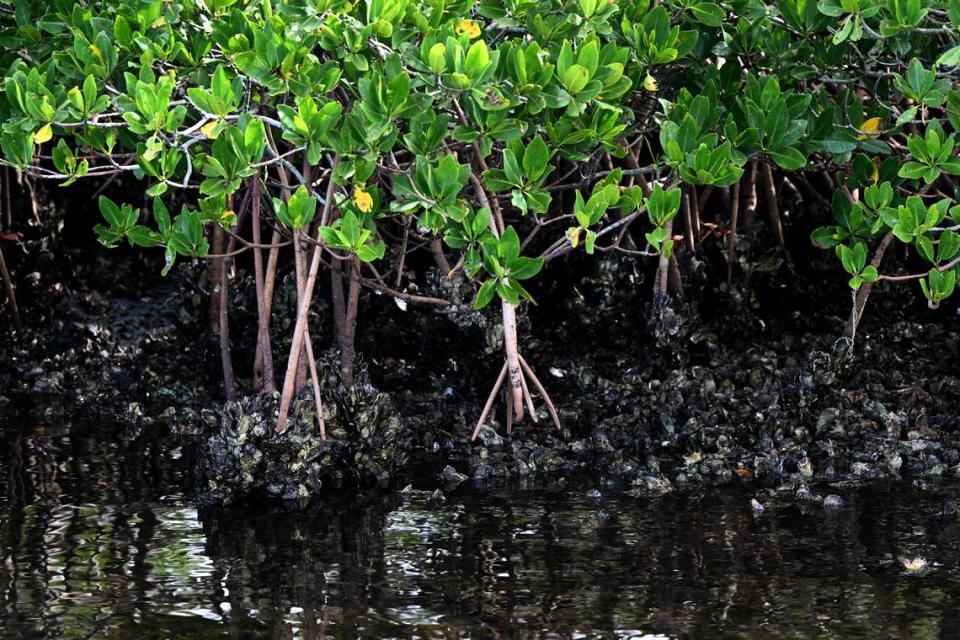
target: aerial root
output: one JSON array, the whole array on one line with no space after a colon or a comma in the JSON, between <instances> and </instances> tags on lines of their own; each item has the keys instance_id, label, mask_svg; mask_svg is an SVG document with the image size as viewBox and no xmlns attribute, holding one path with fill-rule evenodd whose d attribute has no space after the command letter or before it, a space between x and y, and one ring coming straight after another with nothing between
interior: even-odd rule
<instances>
[{"instance_id":1,"label":"aerial root","mask_svg":"<svg viewBox=\"0 0 960 640\"><path fill-rule=\"evenodd\" d=\"M518 354L518 359L522 373L520 378L523 394L523 399L534 422L539 422L527 381L528 378L544 402L555 426L560 430L561 426L555 405L541 382L523 356ZM490 393L471 437L472 440L476 439L493 406L494 402L506 379L508 371L508 364L506 360ZM514 395L508 391L506 395L506 428L507 434L512 434L514 420L515 402Z\"/></svg>"}]
</instances>

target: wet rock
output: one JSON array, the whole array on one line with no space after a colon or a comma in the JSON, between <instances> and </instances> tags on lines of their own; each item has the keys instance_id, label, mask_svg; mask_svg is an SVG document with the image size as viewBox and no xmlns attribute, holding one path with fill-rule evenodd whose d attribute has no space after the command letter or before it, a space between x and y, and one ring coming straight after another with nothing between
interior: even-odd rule
<instances>
[{"instance_id":1,"label":"wet rock","mask_svg":"<svg viewBox=\"0 0 960 640\"><path fill-rule=\"evenodd\" d=\"M636 483L638 487L643 489L646 493L659 494L670 492L673 488L669 480L662 477L648 476L644 476Z\"/></svg>"},{"instance_id":2,"label":"wet rock","mask_svg":"<svg viewBox=\"0 0 960 640\"><path fill-rule=\"evenodd\" d=\"M428 499L427 503L429 507L434 509L439 508L446 504L447 500L446 496L444 494L440 489L437 489L431 493Z\"/></svg>"},{"instance_id":3,"label":"wet rock","mask_svg":"<svg viewBox=\"0 0 960 640\"><path fill-rule=\"evenodd\" d=\"M851 473L854 478L862 480L879 477L880 475L875 466L865 462L856 462L851 465Z\"/></svg>"},{"instance_id":4,"label":"wet rock","mask_svg":"<svg viewBox=\"0 0 960 640\"><path fill-rule=\"evenodd\" d=\"M481 427L478 437L486 448L495 450L499 449L503 446L504 440L495 430L488 426L485 425Z\"/></svg>"},{"instance_id":5,"label":"wet rock","mask_svg":"<svg viewBox=\"0 0 960 640\"><path fill-rule=\"evenodd\" d=\"M821 412L817 419L816 428L816 432L818 435L826 432L832 429L836 423L838 418L840 415L840 410L836 407L829 407Z\"/></svg>"},{"instance_id":6,"label":"wet rock","mask_svg":"<svg viewBox=\"0 0 960 640\"><path fill-rule=\"evenodd\" d=\"M943 519L952 518L958 514L958 506L955 500L950 499L946 499L941 502L941 506L935 515Z\"/></svg>"},{"instance_id":7,"label":"wet rock","mask_svg":"<svg viewBox=\"0 0 960 640\"><path fill-rule=\"evenodd\" d=\"M835 467L831 464L828 464L825 468L823 474L824 479L828 482L832 482L836 479L837 475Z\"/></svg>"},{"instance_id":8,"label":"wet rock","mask_svg":"<svg viewBox=\"0 0 960 640\"><path fill-rule=\"evenodd\" d=\"M459 472L451 466L445 466L440 475L442 483L447 490L452 490L468 479L469 477Z\"/></svg>"},{"instance_id":9,"label":"wet rock","mask_svg":"<svg viewBox=\"0 0 960 640\"><path fill-rule=\"evenodd\" d=\"M489 465L483 464L479 464L474 467L473 472L473 478L480 481L485 480L491 478L494 474L493 469Z\"/></svg>"},{"instance_id":10,"label":"wet rock","mask_svg":"<svg viewBox=\"0 0 960 640\"><path fill-rule=\"evenodd\" d=\"M903 464L903 460L901 456L895 452L887 455L886 460L887 466L891 473L895 474L899 474L901 468Z\"/></svg>"},{"instance_id":11,"label":"wet rock","mask_svg":"<svg viewBox=\"0 0 960 640\"><path fill-rule=\"evenodd\" d=\"M822 505L826 508L841 508L844 504L843 498L840 495L832 494L825 497Z\"/></svg>"}]
</instances>

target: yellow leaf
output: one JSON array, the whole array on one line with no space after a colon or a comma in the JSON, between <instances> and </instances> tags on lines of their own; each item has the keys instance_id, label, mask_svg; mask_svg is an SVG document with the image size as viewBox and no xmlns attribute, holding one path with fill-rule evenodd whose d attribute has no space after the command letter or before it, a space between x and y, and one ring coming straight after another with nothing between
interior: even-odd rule
<instances>
[{"instance_id":1,"label":"yellow leaf","mask_svg":"<svg viewBox=\"0 0 960 640\"><path fill-rule=\"evenodd\" d=\"M648 73L645 78L643 82L643 88L648 91L653 92L658 91L658 85L656 80L653 76Z\"/></svg>"},{"instance_id":2,"label":"yellow leaf","mask_svg":"<svg viewBox=\"0 0 960 640\"><path fill-rule=\"evenodd\" d=\"M45 125L34 134L34 142L37 144L42 144L47 142L53 138L53 132L52 125L48 123Z\"/></svg>"},{"instance_id":3,"label":"yellow leaf","mask_svg":"<svg viewBox=\"0 0 960 640\"><path fill-rule=\"evenodd\" d=\"M874 139L878 137L880 128L883 122L883 119L879 117L873 117L863 122L859 130L861 135L857 136L857 140L860 141L868 139Z\"/></svg>"},{"instance_id":4,"label":"yellow leaf","mask_svg":"<svg viewBox=\"0 0 960 640\"><path fill-rule=\"evenodd\" d=\"M209 122L202 127L201 126L201 131L206 138L213 139L217 137L217 133L216 129L218 124L219 124L219 120L216 120Z\"/></svg>"},{"instance_id":5,"label":"yellow leaf","mask_svg":"<svg viewBox=\"0 0 960 640\"><path fill-rule=\"evenodd\" d=\"M360 187L355 187L353 199L354 203L361 212L367 213L371 211L373 206L373 200L371 195Z\"/></svg>"},{"instance_id":6,"label":"yellow leaf","mask_svg":"<svg viewBox=\"0 0 960 640\"><path fill-rule=\"evenodd\" d=\"M150 25L153 27L161 27L165 25L166 21L164 16L160 16Z\"/></svg>"},{"instance_id":7,"label":"yellow leaf","mask_svg":"<svg viewBox=\"0 0 960 640\"><path fill-rule=\"evenodd\" d=\"M477 21L466 19L462 19L457 25L455 29L459 35L467 35L470 40L475 39L481 35L481 30Z\"/></svg>"},{"instance_id":8,"label":"yellow leaf","mask_svg":"<svg viewBox=\"0 0 960 640\"><path fill-rule=\"evenodd\" d=\"M872 165L872 171L871 178L873 183L877 183L879 179L879 163L875 160L873 160Z\"/></svg>"},{"instance_id":9,"label":"yellow leaf","mask_svg":"<svg viewBox=\"0 0 960 640\"><path fill-rule=\"evenodd\" d=\"M90 50L93 55L102 62L104 61L103 55L99 47L94 44L90 44Z\"/></svg>"},{"instance_id":10,"label":"yellow leaf","mask_svg":"<svg viewBox=\"0 0 960 640\"><path fill-rule=\"evenodd\" d=\"M567 231L567 237L571 244L572 248L576 249L580 242L580 236L583 231L582 227L570 227Z\"/></svg>"}]
</instances>

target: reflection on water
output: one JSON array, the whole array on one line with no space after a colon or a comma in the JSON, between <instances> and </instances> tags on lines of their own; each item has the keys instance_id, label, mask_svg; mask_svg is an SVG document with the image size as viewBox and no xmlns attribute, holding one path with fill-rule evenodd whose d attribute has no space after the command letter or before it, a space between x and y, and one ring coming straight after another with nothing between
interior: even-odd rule
<instances>
[{"instance_id":1,"label":"reflection on water","mask_svg":"<svg viewBox=\"0 0 960 640\"><path fill-rule=\"evenodd\" d=\"M151 436L129 437L105 425L53 427L10 423L0 431L0 473L7 482L0 498L0 538L3 548L0 576L0 638L477 638L950 637L960 632L959 526L934 515L959 486L946 486L937 494L878 487L849 494L842 509L803 513L795 506L770 502L758 522L752 517L748 494L732 490L643 500L613 495L590 501L585 483L563 492L463 490L437 508L419 494L315 506L307 514L292 514L274 506L197 514L184 479L188 463L179 449ZM905 573L899 558L926 557L931 568L921 576Z\"/></svg>"}]
</instances>

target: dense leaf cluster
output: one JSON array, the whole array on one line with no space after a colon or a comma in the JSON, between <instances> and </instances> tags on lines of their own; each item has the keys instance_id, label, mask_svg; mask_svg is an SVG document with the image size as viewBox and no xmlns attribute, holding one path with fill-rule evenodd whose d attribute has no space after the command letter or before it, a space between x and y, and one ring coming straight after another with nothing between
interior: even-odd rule
<instances>
[{"instance_id":1,"label":"dense leaf cluster","mask_svg":"<svg viewBox=\"0 0 960 640\"><path fill-rule=\"evenodd\" d=\"M918 0L480 0L102 0L98 2L0 0L3 84L0 100L3 162L35 177L68 184L78 179L129 173L141 180L153 206L149 213L101 198L100 241L164 248L168 270L178 257L207 255L210 226L234 227L238 193L256 179L275 197L271 221L288 236L320 225L315 241L373 264L387 254L383 224L400 222L419 238L441 238L476 285L478 308L498 295L513 306L530 297L522 282L537 275L546 260L571 250L622 249L609 231L624 221L642 226L648 245L633 252L669 258L683 239L671 226L683 206L682 191L704 185L720 189L738 185L753 162L785 172L825 172L836 188L831 205L837 222L814 233L814 243L835 249L854 289L885 277L868 254L887 235L916 249L930 269L915 276L932 305L954 292L960 244L953 177L960 174L954 136L960 125L960 92L953 87L960 60L960 1ZM554 245L531 256L527 234L559 229ZM330 216L315 219L328 177L334 181ZM558 205L557 192L576 190L572 211Z\"/></svg>"}]
</instances>

